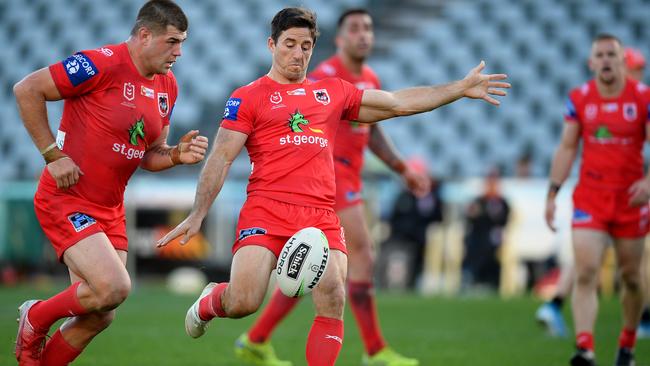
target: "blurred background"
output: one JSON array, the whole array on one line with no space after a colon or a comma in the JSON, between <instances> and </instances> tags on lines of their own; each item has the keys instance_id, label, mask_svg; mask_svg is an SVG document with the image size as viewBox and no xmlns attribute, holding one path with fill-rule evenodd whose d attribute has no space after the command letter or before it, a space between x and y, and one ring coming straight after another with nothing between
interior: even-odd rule
<instances>
[{"instance_id":1,"label":"blurred background","mask_svg":"<svg viewBox=\"0 0 650 366\"><path fill-rule=\"evenodd\" d=\"M550 161L560 136L567 92L591 78L587 65L592 36L604 32L615 34L626 44L650 56L650 1L644 0L457 0L337 0L325 1L178 0L191 22L181 59L173 67L181 90L173 114L169 141L174 142L188 130L198 129L211 140L219 126L225 101L233 90L267 73L272 59L266 45L272 16L283 7L301 5L316 10L322 34L311 62L312 68L333 53L336 21L342 11L356 6L369 9L374 18L376 46L369 61L387 90L439 83L461 78L482 59L487 62L487 72L507 73L513 87L499 108L473 101L461 101L427 114L383 122L382 126L405 158L429 172L436 183L433 194L418 202L402 191L401 181L369 153L364 170L365 196L373 235L378 245L377 281L384 294L409 292L418 297L475 296L529 298L528 307L552 295L557 278L557 268L571 260L569 229L571 181L564 185L559 200L558 234L551 233L544 224L543 214ZM4 45L0 73L0 293L8 296L11 286L38 288L51 294L68 272L58 263L34 216L32 198L44 162L24 129L16 108L11 86L32 71L59 61L77 51L122 42L127 38L142 2L126 0L0 0L0 44ZM238 158L203 227L203 233L186 246L172 245L157 251L153 243L185 217L191 207L200 166L179 168L160 174L137 171L127 188L129 265L135 284L170 281L172 290L194 294L204 280L227 280L238 212L244 200L250 164L245 153ZM615 297L616 283L613 266L608 261L602 295ZM51 130L57 130L63 103L48 103ZM499 200L499 210L489 213L481 208L486 198ZM522 321L532 323L532 310Z\"/></svg>"}]
</instances>

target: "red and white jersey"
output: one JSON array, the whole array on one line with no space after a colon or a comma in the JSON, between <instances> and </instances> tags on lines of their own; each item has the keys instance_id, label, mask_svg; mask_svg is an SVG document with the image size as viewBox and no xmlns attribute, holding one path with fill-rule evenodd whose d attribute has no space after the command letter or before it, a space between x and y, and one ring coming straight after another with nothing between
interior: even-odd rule
<instances>
[{"instance_id":1,"label":"red and white jersey","mask_svg":"<svg viewBox=\"0 0 650 366\"><path fill-rule=\"evenodd\" d=\"M336 136L340 120L357 120L363 92L347 82L333 77L312 83L307 79L301 84L281 84L266 76L236 90L227 101L221 126L228 129L248 134L246 146L250 158L252 169L247 190L249 196L258 195L297 205L333 209L335 190L332 142Z\"/></svg>"},{"instance_id":2,"label":"red and white jersey","mask_svg":"<svg viewBox=\"0 0 650 366\"><path fill-rule=\"evenodd\" d=\"M65 100L63 114L57 137L57 143L60 149L74 160L84 174L68 192L100 205L111 207L121 204L128 180L139 165L146 150L159 136L163 128L167 125L177 96L177 86L175 78L171 71L166 75L156 75L150 80L140 75L130 56L126 43L109 45L97 49L78 52L59 63L51 65L49 69L59 92ZM48 184L56 184L45 168L41 180Z\"/></svg>"},{"instance_id":3,"label":"red and white jersey","mask_svg":"<svg viewBox=\"0 0 650 366\"><path fill-rule=\"evenodd\" d=\"M364 150L368 144L370 125L352 121L344 120L339 128L334 146L334 158L336 162L347 168L357 176L360 177L364 158ZM317 66L315 70L307 76L308 78L315 81L329 77L338 77L353 84L356 88L361 90L370 89L380 89L380 82L377 76L369 66L364 65L360 75L355 75L346 69L339 56L334 55ZM341 165L337 164L334 166L338 169Z\"/></svg>"},{"instance_id":4,"label":"red and white jersey","mask_svg":"<svg viewBox=\"0 0 650 366\"><path fill-rule=\"evenodd\" d=\"M622 92L617 98L603 98L599 93L594 79L570 92L565 119L568 123L579 123L583 142L582 162L579 183L596 188L617 189L627 188L635 181L643 177L643 163L642 150L646 135L646 125L650 120L650 91L647 86L628 78Z\"/></svg>"}]
</instances>

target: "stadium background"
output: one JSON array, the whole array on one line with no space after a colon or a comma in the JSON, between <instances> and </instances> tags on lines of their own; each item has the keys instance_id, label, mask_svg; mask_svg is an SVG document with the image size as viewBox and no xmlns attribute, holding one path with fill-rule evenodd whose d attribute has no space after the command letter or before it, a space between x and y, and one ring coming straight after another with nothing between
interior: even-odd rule
<instances>
[{"instance_id":1,"label":"stadium background","mask_svg":"<svg viewBox=\"0 0 650 366\"><path fill-rule=\"evenodd\" d=\"M382 125L405 157L421 157L432 173L445 181L443 197L447 203L444 224L431 232L427 272L422 280L420 295L401 296L385 292L379 300L386 320L388 339L404 338L397 347L434 364L562 364L571 351L571 342L546 339L531 321L537 299L524 293L527 274L523 260L543 260L559 251L561 261L571 260L566 227L555 237L543 225L542 214L548 167L562 127L564 100L568 90L590 78L586 64L591 38L597 33L610 32L649 56L650 29L647 25L650 1L562 0L403 1L357 0L314 1L195 0L179 2L190 19L189 37L174 71L180 84L180 95L173 113L170 141L175 141L187 130L197 128L211 139L217 128L229 92L269 71L270 55L265 47L271 17L282 7L299 4L316 10L322 35L311 63L312 67L332 53L336 19L344 8L367 7L374 17L376 45L370 62L387 90L459 79L482 58L487 62L489 72L507 72L514 87L500 108L466 100L424 115L386 122ZM56 263L34 217L31 200L43 162L19 120L11 86L33 70L61 60L76 51L125 41L141 2L125 0L0 0L0 43L4 45L0 73L0 255L4 281L0 289L1 349L8 350L13 338L13 306L34 293L48 296L61 289L63 268ZM144 318L159 326L143 333L147 344L164 344L163 334L169 334L171 342L189 346L174 348L175 357L195 364L220 358L216 340L226 342L224 364L232 364L230 344L250 320L216 325L209 340L190 346L168 319L183 313L191 298L168 294L154 279L177 267L190 265L201 268L212 280L222 279L227 273L237 211L244 199L249 164L245 154L238 159L223 190L204 227L203 236L183 250L154 251L152 243L168 227L182 220L192 202L199 167L184 167L160 174L137 172L127 190L132 274L140 280L132 298L125 305L125 320L117 322L80 360L78 364L148 364L132 355L143 352L143 361L161 357L157 364L182 364L156 355L168 350L158 345L155 354L134 350L126 353L135 358L119 358L121 346L116 342L128 332L138 335L138 313L149 304L166 304ZM477 297L472 293L459 295L464 206L481 190L481 177L496 165L504 172L503 193L514 207L502 256L501 301L491 295ZM369 212L373 218L373 233L380 242L389 230L384 223L400 184L376 159L368 158L365 171ZM607 299L598 326L601 361L613 358L613 342L620 322L615 299ZM309 311L305 304L280 335L278 346L303 342L301 336ZM355 364L360 347L350 318L341 364ZM517 160L524 156L531 158L531 177L515 178ZM502 354L492 338L505 328L516 351L504 346ZM51 128L56 131L63 103L48 103ZM563 190L561 215L566 223L570 213L569 186ZM650 344L640 341L639 360L650 363ZM302 348L280 352L300 363ZM10 354L0 352L0 364L10 363ZM109 358L101 358L106 348L113 352ZM400 314L411 313L402 324ZM17 278L19 287L9 286Z\"/></svg>"}]
</instances>

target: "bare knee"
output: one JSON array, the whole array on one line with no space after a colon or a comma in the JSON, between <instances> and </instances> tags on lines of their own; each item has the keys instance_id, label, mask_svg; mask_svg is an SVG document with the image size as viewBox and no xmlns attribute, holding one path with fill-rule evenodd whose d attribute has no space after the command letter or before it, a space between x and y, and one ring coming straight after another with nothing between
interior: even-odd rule
<instances>
[{"instance_id":1,"label":"bare knee","mask_svg":"<svg viewBox=\"0 0 650 366\"><path fill-rule=\"evenodd\" d=\"M100 332L107 328L113 321L115 317L115 310L112 311L92 313L85 316L85 323L89 329L95 330L96 332Z\"/></svg>"},{"instance_id":2,"label":"bare knee","mask_svg":"<svg viewBox=\"0 0 650 366\"><path fill-rule=\"evenodd\" d=\"M321 283L319 285L314 293L314 302L316 307L316 311L318 315L336 318L342 318L345 304L345 287L343 281L331 281L328 283Z\"/></svg>"},{"instance_id":3,"label":"bare knee","mask_svg":"<svg viewBox=\"0 0 650 366\"><path fill-rule=\"evenodd\" d=\"M641 275L640 270L633 270L623 269L621 273L621 277L622 283L626 291L633 292L641 292Z\"/></svg>"},{"instance_id":4,"label":"bare knee","mask_svg":"<svg viewBox=\"0 0 650 366\"><path fill-rule=\"evenodd\" d=\"M263 299L253 294L240 293L236 294L228 289L224 295L222 302L225 310L229 318L241 318L256 312L261 305Z\"/></svg>"},{"instance_id":5,"label":"bare knee","mask_svg":"<svg viewBox=\"0 0 650 366\"><path fill-rule=\"evenodd\" d=\"M117 307L127 299L131 289L131 280L127 277L121 280L106 281L95 285L95 291L97 299L97 307L100 311L107 312Z\"/></svg>"},{"instance_id":6,"label":"bare knee","mask_svg":"<svg viewBox=\"0 0 650 366\"><path fill-rule=\"evenodd\" d=\"M575 280L577 286L586 287L596 287L598 280L598 268L595 266L583 266L583 267L576 269L576 276Z\"/></svg>"}]
</instances>

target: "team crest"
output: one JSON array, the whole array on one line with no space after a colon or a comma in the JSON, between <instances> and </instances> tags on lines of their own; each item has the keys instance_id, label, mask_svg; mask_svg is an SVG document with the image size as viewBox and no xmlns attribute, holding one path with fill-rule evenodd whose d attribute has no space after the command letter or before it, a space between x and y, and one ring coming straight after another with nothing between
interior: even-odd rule
<instances>
[{"instance_id":1,"label":"team crest","mask_svg":"<svg viewBox=\"0 0 650 366\"><path fill-rule=\"evenodd\" d=\"M596 104L589 103L591 104L587 104L585 108L585 116L587 120L593 120L597 117L598 108Z\"/></svg>"},{"instance_id":2,"label":"team crest","mask_svg":"<svg viewBox=\"0 0 650 366\"><path fill-rule=\"evenodd\" d=\"M316 100L320 103L324 105L328 105L330 102L330 98L326 89L320 89L316 90L313 90L314 95Z\"/></svg>"},{"instance_id":3,"label":"team crest","mask_svg":"<svg viewBox=\"0 0 650 366\"><path fill-rule=\"evenodd\" d=\"M158 107L160 115L163 117L167 116L167 115L169 111L169 105L168 94L166 93L157 93Z\"/></svg>"},{"instance_id":4,"label":"team crest","mask_svg":"<svg viewBox=\"0 0 650 366\"><path fill-rule=\"evenodd\" d=\"M282 97L280 93L276 91L270 97L270 102L274 104L279 104L281 101L282 103Z\"/></svg>"},{"instance_id":5,"label":"team crest","mask_svg":"<svg viewBox=\"0 0 650 366\"><path fill-rule=\"evenodd\" d=\"M626 121L631 122L632 122L636 120L638 116L637 111L637 105L634 103L624 103L623 106L623 115Z\"/></svg>"}]
</instances>

